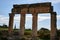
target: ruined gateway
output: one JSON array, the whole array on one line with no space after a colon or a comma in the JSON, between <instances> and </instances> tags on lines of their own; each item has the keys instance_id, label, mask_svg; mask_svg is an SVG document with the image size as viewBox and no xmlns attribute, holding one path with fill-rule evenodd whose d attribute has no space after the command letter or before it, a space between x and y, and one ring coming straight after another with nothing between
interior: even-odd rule
<instances>
[{"instance_id":1,"label":"ruined gateway","mask_svg":"<svg viewBox=\"0 0 60 40\"><path fill-rule=\"evenodd\" d=\"M37 40L37 17L38 13L50 13L51 17L51 29L50 36L50 40L56 40L57 33L56 32L57 28L56 27L56 12L53 11L53 7L50 2L44 2L46 3L41 3L29 4L25 4L17 5L19 4L13 5L13 8L11 9L11 13L9 13L9 30L8 30L10 38L12 36L13 28L14 15L17 14L21 14L20 27L19 37L20 39L24 37L24 33L25 25L25 14L32 14L33 18L32 23L32 37L31 35L32 40Z\"/></svg>"}]
</instances>

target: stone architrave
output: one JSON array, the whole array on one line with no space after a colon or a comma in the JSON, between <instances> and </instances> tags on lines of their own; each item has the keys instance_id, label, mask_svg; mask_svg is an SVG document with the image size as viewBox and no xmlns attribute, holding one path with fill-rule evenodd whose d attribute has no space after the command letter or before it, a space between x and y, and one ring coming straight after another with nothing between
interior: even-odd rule
<instances>
[{"instance_id":1,"label":"stone architrave","mask_svg":"<svg viewBox=\"0 0 60 40\"><path fill-rule=\"evenodd\" d=\"M50 36L50 40L57 40L57 30L56 25L57 27L56 23L57 19L56 21L56 12L52 12L51 15L51 29Z\"/></svg>"}]
</instances>

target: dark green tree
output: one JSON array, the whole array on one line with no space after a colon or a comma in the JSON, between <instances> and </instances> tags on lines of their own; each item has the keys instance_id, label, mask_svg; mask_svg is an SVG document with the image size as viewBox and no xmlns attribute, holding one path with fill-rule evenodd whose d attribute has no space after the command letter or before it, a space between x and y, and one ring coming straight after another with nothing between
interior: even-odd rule
<instances>
[{"instance_id":1,"label":"dark green tree","mask_svg":"<svg viewBox=\"0 0 60 40\"><path fill-rule=\"evenodd\" d=\"M45 28L41 28L38 32L39 36L39 38L48 40L50 37L50 31L49 30Z\"/></svg>"},{"instance_id":2,"label":"dark green tree","mask_svg":"<svg viewBox=\"0 0 60 40\"><path fill-rule=\"evenodd\" d=\"M8 28L9 27L5 24L4 23L2 27L4 28Z\"/></svg>"}]
</instances>

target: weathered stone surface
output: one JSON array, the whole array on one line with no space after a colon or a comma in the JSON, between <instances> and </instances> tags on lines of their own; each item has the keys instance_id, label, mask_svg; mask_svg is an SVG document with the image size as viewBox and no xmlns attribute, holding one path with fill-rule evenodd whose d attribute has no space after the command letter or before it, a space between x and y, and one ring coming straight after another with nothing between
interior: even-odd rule
<instances>
[{"instance_id":1,"label":"weathered stone surface","mask_svg":"<svg viewBox=\"0 0 60 40\"><path fill-rule=\"evenodd\" d=\"M20 33L19 31L20 37L22 37L24 36L25 24L25 14L21 14L20 26Z\"/></svg>"},{"instance_id":2,"label":"weathered stone surface","mask_svg":"<svg viewBox=\"0 0 60 40\"><path fill-rule=\"evenodd\" d=\"M33 14L33 18L32 27L32 39L35 40L36 40L37 36L37 16L38 18L37 14Z\"/></svg>"},{"instance_id":3,"label":"weathered stone surface","mask_svg":"<svg viewBox=\"0 0 60 40\"><path fill-rule=\"evenodd\" d=\"M12 37L13 28L13 24L14 18L14 14L10 13L12 14L9 14L9 18L10 16L9 21L9 28L8 33L9 31L9 37L11 35Z\"/></svg>"},{"instance_id":4,"label":"weathered stone surface","mask_svg":"<svg viewBox=\"0 0 60 40\"><path fill-rule=\"evenodd\" d=\"M53 5L52 7L50 2L46 2L48 3L42 3L30 4L26 4L18 5L14 5L12 9L12 13L10 14L8 15L10 15L9 22L9 35L11 35L13 30L13 24L14 14L21 14L20 26L20 30L19 35L20 33L20 38L23 38L24 36L25 23L25 14L32 14L33 16L32 29L32 40L37 40L37 17L38 13L51 13L51 27L50 40L56 40L57 35L56 30L57 30L56 25L56 12L53 12Z\"/></svg>"},{"instance_id":5,"label":"weathered stone surface","mask_svg":"<svg viewBox=\"0 0 60 40\"><path fill-rule=\"evenodd\" d=\"M12 12L21 13L21 12L26 13L28 12L28 14L34 13L35 11L39 13L47 13L51 12L52 7L50 2L45 2L47 3L40 3L32 4L28 4L16 5L12 6L14 7L12 11Z\"/></svg>"},{"instance_id":6,"label":"weathered stone surface","mask_svg":"<svg viewBox=\"0 0 60 40\"><path fill-rule=\"evenodd\" d=\"M56 19L56 12L52 12L51 15L51 27L50 38L52 40L57 40L57 37L56 39L57 35L57 30Z\"/></svg>"}]
</instances>

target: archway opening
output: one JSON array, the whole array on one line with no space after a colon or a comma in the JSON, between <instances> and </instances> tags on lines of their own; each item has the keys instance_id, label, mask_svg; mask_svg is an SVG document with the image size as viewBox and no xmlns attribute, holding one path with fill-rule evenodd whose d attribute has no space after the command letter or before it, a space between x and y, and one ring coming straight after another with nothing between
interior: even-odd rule
<instances>
[{"instance_id":1,"label":"archway opening","mask_svg":"<svg viewBox=\"0 0 60 40\"><path fill-rule=\"evenodd\" d=\"M49 39L50 39L50 35L51 25L51 17L50 13L40 13L42 14L38 14L38 25L37 23L38 27L37 25L38 33L39 37L42 39L46 38Z\"/></svg>"},{"instance_id":2,"label":"archway opening","mask_svg":"<svg viewBox=\"0 0 60 40\"><path fill-rule=\"evenodd\" d=\"M32 28L32 14L26 14L25 23L25 30L24 34L26 37L30 37L31 36Z\"/></svg>"},{"instance_id":3,"label":"archway opening","mask_svg":"<svg viewBox=\"0 0 60 40\"><path fill-rule=\"evenodd\" d=\"M32 14L26 14L26 18L25 25L25 29L32 29Z\"/></svg>"},{"instance_id":4,"label":"archway opening","mask_svg":"<svg viewBox=\"0 0 60 40\"><path fill-rule=\"evenodd\" d=\"M16 14L14 17L14 24L13 29L20 29L20 14Z\"/></svg>"},{"instance_id":5,"label":"archway opening","mask_svg":"<svg viewBox=\"0 0 60 40\"><path fill-rule=\"evenodd\" d=\"M46 13L44 14L43 12L42 14L38 14L38 30L41 28L46 28L50 30L51 28L50 29L51 22L51 18L50 13Z\"/></svg>"}]
</instances>

